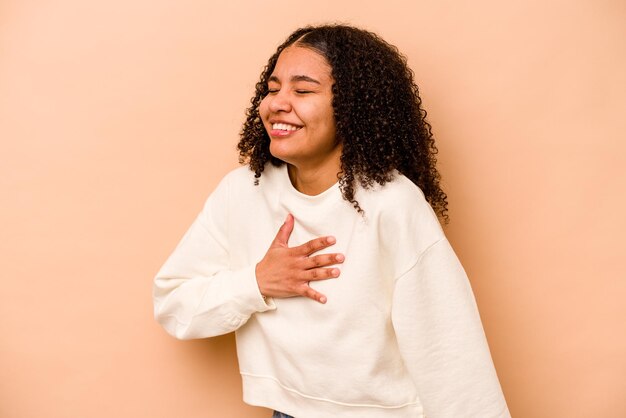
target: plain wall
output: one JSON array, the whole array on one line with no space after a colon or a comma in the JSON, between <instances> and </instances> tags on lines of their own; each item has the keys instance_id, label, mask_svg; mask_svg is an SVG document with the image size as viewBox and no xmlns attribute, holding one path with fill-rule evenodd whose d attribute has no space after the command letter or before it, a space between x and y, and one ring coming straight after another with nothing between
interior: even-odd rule
<instances>
[{"instance_id":1,"label":"plain wall","mask_svg":"<svg viewBox=\"0 0 626 418\"><path fill-rule=\"evenodd\" d=\"M500 380L514 418L620 418L626 416L626 288L624 271L626 128L626 7L623 1L328 1L233 1L229 2L138 0L32 2L5 0L0 4L0 268L0 418L132 417L269 417L269 410L243 405L233 335L198 341L178 341L165 334L152 317L151 285L153 276L186 230L219 179L237 164L236 146L240 125L262 67L277 45L295 28L307 23L347 22L376 31L406 54L415 74L440 149L439 160L453 219L446 231L470 277Z\"/></svg>"}]
</instances>

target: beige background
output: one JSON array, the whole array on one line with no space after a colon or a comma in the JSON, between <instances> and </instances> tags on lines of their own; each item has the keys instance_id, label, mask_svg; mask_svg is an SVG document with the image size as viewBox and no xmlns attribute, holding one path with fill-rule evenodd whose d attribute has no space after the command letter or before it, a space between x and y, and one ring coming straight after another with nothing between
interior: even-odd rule
<instances>
[{"instance_id":1,"label":"beige background","mask_svg":"<svg viewBox=\"0 0 626 418\"><path fill-rule=\"evenodd\" d=\"M170 337L152 320L151 280L222 175L236 165L235 144L252 89L267 58L292 29L309 22L345 21L375 30L409 56L440 147L440 166L449 195L452 222L446 230L471 278L498 373L514 418L616 418L626 416L626 288L624 271L626 127L626 4L623 0L543 1L321 1L298 4L292 1L231 1L219 5L206 1L127 0L46 2L5 0L0 3L0 273L0 418L112 417L269 417L269 411L243 405L232 335L201 341L179 342Z\"/></svg>"}]
</instances>

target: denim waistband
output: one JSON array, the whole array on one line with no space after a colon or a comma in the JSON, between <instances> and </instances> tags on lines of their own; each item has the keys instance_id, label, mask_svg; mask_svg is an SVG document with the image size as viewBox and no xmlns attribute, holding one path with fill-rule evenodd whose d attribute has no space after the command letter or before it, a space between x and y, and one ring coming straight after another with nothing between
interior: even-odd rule
<instances>
[{"instance_id":1,"label":"denim waistband","mask_svg":"<svg viewBox=\"0 0 626 418\"><path fill-rule=\"evenodd\" d=\"M291 416L278 411L274 411L272 418L295 418Z\"/></svg>"}]
</instances>

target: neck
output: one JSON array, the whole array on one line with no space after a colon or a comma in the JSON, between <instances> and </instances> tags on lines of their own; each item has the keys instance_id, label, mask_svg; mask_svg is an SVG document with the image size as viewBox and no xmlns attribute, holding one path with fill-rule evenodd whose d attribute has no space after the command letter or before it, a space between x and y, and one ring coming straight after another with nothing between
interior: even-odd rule
<instances>
[{"instance_id":1,"label":"neck","mask_svg":"<svg viewBox=\"0 0 626 418\"><path fill-rule=\"evenodd\" d=\"M335 184L338 180L338 174L340 171L340 167L338 163L336 167L323 167L315 169L304 169L288 163L288 171L291 182L295 189L304 194L312 196L320 194Z\"/></svg>"}]
</instances>

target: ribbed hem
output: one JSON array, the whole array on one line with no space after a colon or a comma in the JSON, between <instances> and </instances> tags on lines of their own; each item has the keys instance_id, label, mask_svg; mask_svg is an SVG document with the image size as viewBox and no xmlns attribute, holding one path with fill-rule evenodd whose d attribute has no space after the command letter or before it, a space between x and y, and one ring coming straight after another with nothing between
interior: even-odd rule
<instances>
[{"instance_id":1,"label":"ribbed hem","mask_svg":"<svg viewBox=\"0 0 626 418\"><path fill-rule=\"evenodd\" d=\"M247 404L264 407L280 411L298 418L425 418L422 407L419 401L396 406L384 406L361 404L352 404L309 396L282 385L275 379L271 377L258 376L242 373L244 400Z\"/></svg>"}]
</instances>

